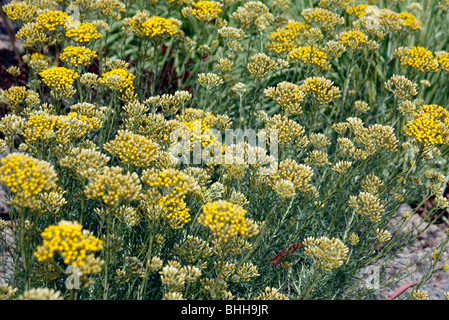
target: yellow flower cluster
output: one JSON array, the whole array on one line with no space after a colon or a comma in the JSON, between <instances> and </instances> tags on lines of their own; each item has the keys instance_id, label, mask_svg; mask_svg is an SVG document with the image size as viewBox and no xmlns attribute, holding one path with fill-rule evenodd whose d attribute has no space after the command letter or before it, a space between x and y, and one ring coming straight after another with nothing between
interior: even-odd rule
<instances>
[{"instance_id":1,"label":"yellow flower cluster","mask_svg":"<svg viewBox=\"0 0 449 320\"><path fill-rule=\"evenodd\" d=\"M301 61L305 64L315 65L321 68L325 71L327 71L332 67L328 60L328 56L322 51L315 47L309 46L304 46L302 47L296 48L289 52L288 56L289 60L297 60Z\"/></svg>"},{"instance_id":2,"label":"yellow flower cluster","mask_svg":"<svg viewBox=\"0 0 449 320\"><path fill-rule=\"evenodd\" d=\"M43 244L37 248L34 254L39 262L43 262L48 261L54 258L55 253L59 253L63 259L65 264L69 265L80 266L84 265L88 254L99 251L103 249L103 244L101 240L88 233L82 231L82 226L77 222L72 222L63 220L56 225L52 225L48 227L42 232Z\"/></svg>"},{"instance_id":3,"label":"yellow flower cluster","mask_svg":"<svg viewBox=\"0 0 449 320\"><path fill-rule=\"evenodd\" d=\"M186 240L182 244L178 243L174 244L173 252L179 257L185 261L190 265L194 265L198 266L202 269L206 267L207 263L207 259L212 255L212 249L206 241L196 236L187 235Z\"/></svg>"},{"instance_id":4,"label":"yellow flower cluster","mask_svg":"<svg viewBox=\"0 0 449 320\"><path fill-rule=\"evenodd\" d=\"M352 166L352 162L346 161L337 161L332 168L332 170L337 172L340 173L344 173L349 170Z\"/></svg>"},{"instance_id":5,"label":"yellow flower cluster","mask_svg":"<svg viewBox=\"0 0 449 320\"><path fill-rule=\"evenodd\" d=\"M414 46L410 48L406 48L402 47L396 50L396 52L400 59L400 64L404 66L409 66L422 72L428 71L437 72L439 67L438 65L438 61L430 51L422 47L418 46Z\"/></svg>"},{"instance_id":6,"label":"yellow flower cluster","mask_svg":"<svg viewBox=\"0 0 449 320\"><path fill-rule=\"evenodd\" d=\"M213 125L215 125L209 121L215 116L209 113L210 118L206 118L203 120L191 119L185 119L177 124L176 128L181 130L177 133L181 133L183 139L187 137L190 141L190 150L193 151L196 147L201 145L202 151L202 161L208 165L216 165L221 159L224 149L224 145L222 145L221 140ZM181 146L182 149L185 146Z\"/></svg>"},{"instance_id":7,"label":"yellow flower cluster","mask_svg":"<svg viewBox=\"0 0 449 320\"><path fill-rule=\"evenodd\" d=\"M36 22L28 22L20 28L16 34L17 39L22 40L24 48L34 50L41 47L44 44L53 44L56 42L51 39L44 31L42 26Z\"/></svg>"},{"instance_id":8,"label":"yellow flower cluster","mask_svg":"<svg viewBox=\"0 0 449 320\"><path fill-rule=\"evenodd\" d=\"M58 28L62 27L62 28L66 29L67 25L67 20L69 17L69 15L62 11L56 10L50 10L50 11L42 13L36 18L36 22L45 29L49 31L54 31Z\"/></svg>"},{"instance_id":9,"label":"yellow flower cluster","mask_svg":"<svg viewBox=\"0 0 449 320\"><path fill-rule=\"evenodd\" d=\"M135 201L141 199L141 187L139 178L135 172L131 173L123 173L121 167L105 167L102 173L93 177L90 183L85 187L84 192L88 199L102 199L105 205L113 206L123 201Z\"/></svg>"},{"instance_id":10,"label":"yellow flower cluster","mask_svg":"<svg viewBox=\"0 0 449 320\"><path fill-rule=\"evenodd\" d=\"M347 246L338 238L332 238L322 237L318 238L308 237L302 243L304 247L304 252L306 256L315 258L317 263L317 267L324 270L325 272L329 272L333 269L340 267L344 262L347 259L349 250Z\"/></svg>"},{"instance_id":11,"label":"yellow flower cluster","mask_svg":"<svg viewBox=\"0 0 449 320\"><path fill-rule=\"evenodd\" d=\"M298 85L288 82L284 81L277 84L276 87L270 87L264 90L264 95L272 99L281 107L282 111L288 114L293 115L301 114L302 112L301 104L304 99L305 95L303 91L301 91Z\"/></svg>"},{"instance_id":12,"label":"yellow flower cluster","mask_svg":"<svg viewBox=\"0 0 449 320\"><path fill-rule=\"evenodd\" d=\"M385 28L385 30L390 31L396 31L401 30L404 26L404 21L397 12L394 11L387 8L381 8L383 9L378 9L372 10L372 17L373 17L379 21L380 25L381 26ZM374 26L378 25L375 21Z\"/></svg>"},{"instance_id":13,"label":"yellow flower cluster","mask_svg":"<svg viewBox=\"0 0 449 320\"><path fill-rule=\"evenodd\" d=\"M145 21L140 25L141 33L138 35L141 37L146 37L152 40L158 40L165 36L172 36L178 33L177 27L180 25L179 21L172 19L168 19L161 17L157 16L153 16ZM136 23L136 20L130 20L134 23Z\"/></svg>"},{"instance_id":14,"label":"yellow flower cluster","mask_svg":"<svg viewBox=\"0 0 449 320\"><path fill-rule=\"evenodd\" d=\"M386 90L391 91L397 100L401 101L411 99L418 94L418 86L404 76L400 75L393 75L386 81L385 86Z\"/></svg>"},{"instance_id":15,"label":"yellow flower cluster","mask_svg":"<svg viewBox=\"0 0 449 320\"><path fill-rule=\"evenodd\" d=\"M258 233L257 226L252 220L245 218L246 210L235 204L224 200L220 200L204 205L202 214L198 218L198 223L209 228L213 236L222 243L226 243L230 239L239 235L243 237L250 237Z\"/></svg>"},{"instance_id":16,"label":"yellow flower cluster","mask_svg":"<svg viewBox=\"0 0 449 320\"><path fill-rule=\"evenodd\" d=\"M279 54L289 52L294 49L299 45L300 38L303 34L305 30L309 30L310 26L304 23L296 21L291 21L284 26L270 33L268 37L269 41L266 45L266 50L273 51Z\"/></svg>"},{"instance_id":17,"label":"yellow flower cluster","mask_svg":"<svg viewBox=\"0 0 449 320\"><path fill-rule=\"evenodd\" d=\"M76 112L71 112L66 115L59 116L58 129L55 133L56 133L56 143L67 143L71 140L75 140L80 138L84 136L89 132L101 129L103 124L102 120L96 117L90 117L80 114Z\"/></svg>"},{"instance_id":18,"label":"yellow flower cluster","mask_svg":"<svg viewBox=\"0 0 449 320\"><path fill-rule=\"evenodd\" d=\"M438 144L449 144L449 112L441 106L435 105L422 105L414 115L414 119L410 121L406 124L405 131L406 135L414 138L418 142L426 146Z\"/></svg>"},{"instance_id":19,"label":"yellow flower cluster","mask_svg":"<svg viewBox=\"0 0 449 320\"><path fill-rule=\"evenodd\" d=\"M417 19L413 14L406 12L401 12L400 11L399 16L403 21L404 26L411 29L412 30L421 30L422 28L422 22L418 20Z\"/></svg>"},{"instance_id":20,"label":"yellow flower cluster","mask_svg":"<svg viewBox=\"0 0 449 320\"><path fill-rule=\"evenodd\" d=\"M129 163L137 167L147 168L153 165L161 155L161 151L159 145L149 140L145 137L126 130L119 130L115 139L104 144L104 150L118 157L122 162Z\"/></svg>"},{"instance_id":21,"label":"yellow flower cluster","mask_svg":"<svg viewBox=\"0 0 449 320\"><path fill-rule=\"evenodd\" d=\"M375 231L376 235L377 238L379 242L386 242L390 240L392 236L390 232L387 230L381 230L377 228Z\"/></svg>"},{"instance_id":22,"label":"yellow flower cluster","mask_svg":"<svg viewBox=\"0 0 449 320\"><path fill-rule=\"evenodd\" d=\"M337 35L336 39L341 43L347 47L351 48L354 51L363 49L365 47L374 48L377 46L372 46L374 42L368 40L368 36L362 32L358 30L346 30L348 31L344 31Z\"/></svg>"},{"instance_id":23,"label":"yellow flower cluster","mask_svg":"<svg viewBox=\"0 0 449 320\"><path fill-rule=\"evenodd\" d=\"M53 67L40 72L39 74L42 78L42 79L45 84L53 89L62 89L65 87L71 86L75 80L80 76L75 71L62 67Z\"/></svg>"},{"instance_id":24,"label":"yellow flower cluster","mask_svg":"<svg viewBox=\"0 0 449 320\"><path fill-rule=\"evenodd\" d=\"M444 51L438 51L434 53L437 59L439 64L444 71L449 72L449 53Z\"/></svg>"},{"instance_id":25,"label":"yellow flower cluster","mask_svg":"<svg viewBox=\"0 0 449 320\"><path fill-rule=\"evenodd\" d=\"M269 8L263 3L259 1L247 1L243 6L239 6L235 12L231 15L231 19L238 21L240 25L243 29L249 29L253 27L257 28L257 30L262 31L267 28L274 19L273 15L269 12Z\"/></svg>"},{"instance_id":26,"label":"yellow flower cluster","mask_svg":"<svg viewBox=\"0 0 449 320\"><path fill-rule=\"evenodd\" d=\"M62 52L59 57L61 61L65 63L74 67L84 66L88 66L92 60L98 56L97 53L85 47L81 46L67 46Z\"/></svg>"},{"instance_id":27,"label":"yellow flower cluster","mask_svg":"<svg viewBox=\"0 0 449 320\"><path fill-rule=\"evenodd\" d=\"M164 195L170 193L182 196L186 195L188 193L192 193L198 191L196 184L191 177L176 169L171 168L160 172L157 172L151 169L145 171L142 175L142 180L146 183L152 188L160 188L165 189Z\"/></svg>"},{"instance_id":28,"label":"yellow flower cluster","mask_svg":"<svg viewBox=\"0 0 449 320\"><path fill-rule=\"evenodd\" d=\"M261 78L267 76L270 71L274 71L278 69L278 66L275 60L274 60L267 55L263 53L257 53L251 57L251 62L247 64L247 68L249 72L252 77Z\"/></svg>"},{"instance_id":29,"label":"yellow flower cluster","mask_svg":"<svg viewBox=\"0 0 449 320\"><path fill-rule=\"evenodd\" d=\"M19 115L23 113L23 108L27 106L35 106L40 104L39 95L35 92L29 89L24 86L12 86L8 90L0 91L0 95L3 95L4 100L2 102L6 103L9 107L12 113Z\"/></svg>"},{"instance_id":30,"label":"yellow flower cluster","mask_svg":"<svg viewBox=\"0 0 449 320\"><path fill-rule=\"evenodd\" d=\"M74 176L79 179L87 181L97 174L100 173L110 160L111 158L93 148L85 148L75 147L77 148L72 148L68 154L59 160L59 165L70 170L70 175Z\"/></svg>"},{"instance_id":31,"label":"yellow flower cluster","mask_svg":"<svg viewBox=\"0 0 449 320\"><path fill-rule=\"evenodd\" d=\"M37 12L37 8L35 6L24 1L13 0L2 7L6 15L13 21L20 21L25 23L33 21L35 16Z\"/></svg>"},{"instance_id":32,"label":"yellow flower cluster","mask_svg":"<svg viewBox=\"0 0 449 320\"><path fill-rule=\"evenodd\" d=\"M210 124L206 121L201 121L197 120L195 121L189 121L183 122L183 127L187 128L190 134L190 141L193 143L201 143L202 148L205 148L207 146L216 142L216 137L208 132L211 128Z\"/></svg>"},{"instance_id":33,"label":"yellow flower cluster","mask_svg":"<svg viewBox=\"0 0 449 320\"><path fill-rule=\"evenodd\" d=\"M427 292L422 290L415 290L412 295L415 300L429 300L429 296Z\"/></svg>"},{"instance_id":34,"label":"yellow flower cluster","mask_svg":"<svg viewBox=\"0 0 449 320\"><path fill-rule=\"evenodd\" d=\"M197 1L193 6L191 12L192 15L199 20L209 22L214 19L218 17L218 16L222 11L222 4L218 2L212 1Z\"/></svg>"},{"instance_id":35,"label":"yellow flower cluster","mask_svg":"<svg viewBox=\"0 0 449 320\"><path fill-rule=\"evenodd\" d=\"M353 233L348 237L348 239L349 243L354 246L360 241L359 236L357 234Z\"/></svg>"},{"instance_id":36,"label":"yellow flower cluster","mask_svg":"<svg viewBox=\"0 0 449 320\"><path fill-rule=\"evenodd\" d=\"M366 13L366 9L370 6L367 4L361 4L359 5L353 6L346 9L346 13L350 15L356 15L357 18L359 18L365 15Z\"/></svg>"},{"instance_id":37,"label":"yellow flower cluster","mask_svg":"<svg viewBox=\"0 0 449 320\"><path fill-rule=\"evenodd\" d=\"M279 163L278 173L270 176L272 186L274 186L277 181L282 180L287 180L292 182L297 192L301 192L307 195L314 195L316 191L315 187L311 185L311 180L314 173L313 169L309 166L302 164L298 164L295 160L289 159L285 159Z\"/></svg>"},{"instance_id":38,"label":"yellow flower cluster","mask_svg":"<svg viewBox=\"0 0 449 320\"><path fill-rule=\"evenodd\" d=\"M363 160L370 156L374 155L377 152L383 151L392 152L396 152L399 142L394 133L394 128L385 125L375 124L366 128L361 119L354 117L349 117L346 122L335 124L331 127L338 132L344 134L349 128L355 136L353 141L347 138L338 138L337 141L341 148L342 155L348 155L355 160ZM354 144L354 141L357 144L357 148Z\"/></svg>"},{"instance_id":39,"label":"yellow flower cluster","mask_svg":"<svg viewBox=\"0 0 449 320\"><path fill-rule=\"evenodd\" d=\"M37 113L39 114L32 115L28 118L28 122L23 134L27 143L33 143L40 139L43 140L48 140L51 136L47 133L51 131L54 133L56 125L60 122L57 116L44 114L45 113Z\"/></svg>"},{"instance_id":40,"label":"yellow flower cluster","mask_svg":"<svg viewBox=\"0 0 449 320\"><path fill-rule=\"evenodd\" d=\"M89 2L88 6L90 6L92 11L99 11L105 16L109 18L112 18L119 21L122 15L126 10L126 5L122 2L118 0L104 0L102 1L97 1Z\"/></svg>"},{"instance_id":41,"label":"yellow flower cluster","mask_svg":"<svg viewBox=\"0 0 449 320\"><path fill-rule=\"evenodd\" d=\"M357 214L364 216L369 216L369 221L376 223L380 221L381 215L385 210L378 197L374 194L367 192L361 192L356 196L350 196L349 206L353 208Z\"/></svg>"},{"instance_id":42,"label":"yellow flower cluster","mask_svg":"<svg viewBox=\"0 0 449 320\"><path fill-rule=\"evenodd\" d=\"M253 299L256 300L289 300L287 296L281 293L275 288L269 287L267 287L263 290L265 291Z\"/></svg>"},{"instance_id":43,"label":"yellow flower cluster","mask_svg":"<svg viewBox=\"0 0 449 320\"><path fill-rule=\"evenodd\" d=\"M97 30L97 28L94 24L89 22L84 22L86 23L74 23L69 26L71 27L67 29L66 34L67 37L72 38L75 42L86 43L90 42L92 40L96 40L102 37L101 33Z\"/></svg>"},{"instance_id":44,"label":"yellow flower cluster","mask_svg":"<svg viewBox=\"0 0 449 320\"><path fill-rule=\"evenodd\" d=\"M301 14L307 22L311 23L315 23L319 25L324 31L329 32L333 30L337 25L341 25L345 22L344 18L326 9L320 8L309 8L302 11Z\"/></svg>"},{"instance_id":45,"label":"yellow flower cluster","mask_svg":"<svg viewBox=\"0 0 449 320\"><path fill-rule=\"evenodd\" d=\"M332 81L323 77L311 77L306 79L305 79L304 83L300 86L300 90L301 90L308 96L312 96L312 101L317 103L320 106L328 104L332 101L340 97L341 96L339 88L334 86Z\"/></svg>"},{"instance_id":46,"label":"yellow flower cluster","mask_svg":"<svg viewBox=\"0 0 449 320\"><path fill-rule=\"evenodd\" d=\"M6 72L14 77L16 77L20 75L21 74L20 69L19 67L15 66L11 66L6 69Z\"/></svg>"},{"instance_id":47,"label":"yellow flower cluster","mask_svg":"<svg viewBox=\"0 0 449 320\"><path fill-rule=\"evenodd\" d=\"M55 184L57 180L57 176L54 170L47 162L39 160L23 154L18 153L14 153L7 156L1 160L0 175L0 183L5 186L14 193L19 195L22 194L35 196L47 189L51 185Z\"/></svg>"},{"instance_id":48,"label":"yellow flower cluster","mask_svg":"<svg viewBox=\"0 0 449 320\"><path fill-rule=\"evenodd\" d=\"M324 151L317 150L313 150L307 153L307 157L303 160L306 165L313 166L320 166L329 165L331 164L328 159L328 153Z\"/></svg>"},{"instance_id":49,"label":"yellow flower cluster","mask_svg":"<svg viewBox=\"0 0 449 320\"><path fill-rule=\"evenodd\" d=\"M225 44L226 48L227 48L233 51L243 51L243 48L240 42L240 40L241 40L247 37L247 36L244 31L244 30L238 28L226 26L223 27L219 29L218 30L218 35L222 38L224 39Z\"/></svg>"},{"instance_id":50,"label":"yellow flower cluster","mask_svg":"<svg viewBox=\"0 0 449 320\"><path fill-rule=\"evenodd\" d=\"M224 83L222 78L218 75L214 73L208 72L210 73L202 73L198 74L198 81L199 85L206 88L206 90L209 90L215 87L217 87Z\"/></svg>"},{"instance_id":51,"label":"yellow flower cluster","mask_svg":"<svg viewBox=\"0 0 449 320\"><path fill-rule=\"evenodd\" d=\"M142 180L154 190L161 192L154 198L156 208L161 208L162 218L167 219L172 229L180 229L191 220L189 211L190 211L185 202L186 195L189 193L198 193L200 190L195 180L191 177L178 170L172 168L159 172L150 169L143 172L142 176ZM156 209L149 209L154 211Z\"/></svg>"},{"instance_id":52,"label":"yellow flower cluster","mask_svg":"<svg viewBox=\"0 0 449 320\"><path fill-rule=\"evenodd\" d=\"M89 117L75 112L71 112L66 115L59 116L51 115L43 112L39 112L30 116L24 128L23 132L26 142L32 144L39 140L43 141L55 138L57 143L65 143L82 137L91 131L97 130L101 128L103 124L102 120L96 117Z\"/></svg>"},{"instance_id":53,"label":"yellow flower cluster","mask_svg":"<svg viewBox=\"0 0 449 320\"><path fill-rule=\"evenodd\" d=\"M124 69L117 68L109 71L103 74L99 81L100 84L110 89L115 90L121 92L130 90L134 90L133 80L134 80L136 76Z\"/></svg>"},{"instance_id":54,"label":"yellow flower cluster","mask_svg":"<svg viewBox=\"0 0 449 320\"><path fill-rule=\"evenodd\" d=\"M267 136L270 137L272 132L276 132L278 142L280 146L286 147L290 146L301 147L305 147L308 143L306 138L303 136L304 132L304 128L297 122L290 119L286 116L283 116L279 114L275 114L274 116L265 120L266 126Z\"/></svg>"},{"instance_id":55,"label":"yellow flower cluster","mask_svg":"<svg viewBox=\"0 0 449 320\"><path fill-rule=\"evenodd\" d=\"M23 58L24 62L28 64L30 67L39 69L39 72L44 70L48 68L48 67L51 63L52 62L50 58L41 53L35 52L30 55L24 55Z\"/></svg>"}]
</instances>

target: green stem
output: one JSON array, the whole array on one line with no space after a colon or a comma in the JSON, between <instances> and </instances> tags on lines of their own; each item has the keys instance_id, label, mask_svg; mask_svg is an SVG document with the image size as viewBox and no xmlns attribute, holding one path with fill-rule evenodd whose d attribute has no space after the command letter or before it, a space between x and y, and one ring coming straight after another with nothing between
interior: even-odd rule
<instances>
[{"instance_id":1,"label":"green stem","mask_svg":"<svg viewBox=\"0 0 449 320\"><path fill-rule=\"evenodd\" d=\"M149 265L148 261L151 256L153 244L154 237L154 233L152 231L151 224L149 230L150 233L149 244L147 253L145 257L146 268L145 269L145 275L140 289L140 293L139 297L142 301L144 293L145 292L149 276Z\"/></svg>"},{"instance_id":2,"label":"green stem","mask_svg":"<svg viewBox=\"0 0 449 320\"><path fill-rule=\"evenodd\" d=\"M251 125L254 115L255 109L259 99L260 94L261 80L262 79L258 78L257 87L255 94L255 97L251 106L251 110L250 112L248 126L251 127Z\"/></svg>"},{"instance_id":3,"label":"green stem","mask_svg":"<svg viewBox=\"0 0 449 320\"><path fill-rule=\"evenodd\" d=\"M298 298L298 300L305 300L310 292L315 286L320 279L322 278L323 274L323 273L320 269L318 275L314 277L314 279L310 282L309 280L309 284L307 286L306 290L303 291Z\"/></svg>"},{"instance_id":4,"label":"green stem","mask_svg":"<svg viewBox=\"0 0 449 320\"><path fill-rule=\"evenodd\" d=\"M348 70L345 81L343 91L342 104L341 102L340 112L337 110L335 118L335 124L337 121L338 115L343 112L345 105L349 83L352 74L354 63L354 58L352 55L351 58Z\"/></svg>"},{"instance_id":5,"label":"green stem","mask_svg":"<svg viewBox=\"0 0 449 320\"><path fill-rule=\"evenodd\" d=\"M26 290L30 289L30 283L29 274L28 261L25 246L25 216L22 212L21 214L20 221L20 244L22 260L24 271L24 276L25 288Z\"/></svg>"},{"instance_id":6,"label":"green stem","mask_svg":"<svg viewBox=\"0 0 449 320\"><path fill-rule=\"evenodd\" d=\"M104 283L105 281L103 295L103 300L107 300L109 284L108 281L109 262L110 254L109 256L110 250L110 232L113 214L114 214L113 210L108 210L106 220L107 218L107 222L106 229L107 227L106 236L106 247L105 268L105 276Z\"/></svg>"},{"instance_id":7,"label":"green stem","mask_svg":"<svg viewBox=\"0 0 449 320\"><path fill-rule=\"evenodd\" d=\"M158 73L158 66L159 50L159 46L157 42L155 42L154 45L154 59L153 63L154 67L154 73L153 77L152 90L151 94L152 96L156 95L156 84Z\"/></svg>"}]
</instances>

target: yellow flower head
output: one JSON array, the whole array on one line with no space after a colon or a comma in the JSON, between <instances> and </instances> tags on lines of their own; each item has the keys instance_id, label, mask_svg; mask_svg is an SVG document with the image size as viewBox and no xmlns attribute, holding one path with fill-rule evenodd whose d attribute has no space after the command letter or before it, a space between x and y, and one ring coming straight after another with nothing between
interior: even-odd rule
<instances>
[{"instance_id":1,"label":"yellow flower head","mask_svg":"<svg viewBox=\"0 0 449 320\"><path fill-rule=\"evenodd\" d=\"M309 166L302 164L298 164L295 160L289 159L285 159L279 163L279 168L277 173L270 176L271 182L274 186L276 182L280 180L287 180L292 182L297 192L302 192L306 194L314 193L315 189L311 184L311 180L314 173L313 169Z\"/></svg>"},{"instance_id":2,"label":"yellow flower head","mask_svg":"<svg viewBox=\"0 0 449 320\"><path fill-rule=\"evenodd\" d=\"M41 13L36 19L36 22L46 30L51 31L55 31L57 28L62 27L65 29L67 28L67 20L70 16L64 12L63 11L55 10L51 10L45 13Z\"/></svg>"},{"instance_id":3,"label":"yellow flower head","mask_svg":"<svg viewBox=\"0 0 449 320\"><path fill-rule=\"evenodd\" d=\"M404 24L404 26L412 30L420 30L422 27L422 22L418 20L417 19L413 14L406 12L400 12L399 15L399 17L403 20Z\"/></svg>"},{"instance_id":4,"label":"yellow flower head","mask_svg":"<svg viewBox=\"0 0 449 320\"><path fill-rule=\"evenodd\" d=\"M265 77L270 71L274 71L278 69L279 68L275 60L274 60L267 55L263 53L257 53L251 57L251 62L247 64L247 68L249 72L252 77L261 78Z\"/></svg>"},{"instance_id":5,"label":"yellow flower head","mask_svg":"<svg viewBox=\"0 0 449 320\"><path fill-rule=\"evenodd\" d=\"M121 167L105 167L102 173L93 177L91 182L85 187L84 191L88 199L102 199L104 204L111 206L113 206L121 201L131 201L140 200L141 196L141 187L139 178L135 172L131 173L123 173Z\"/></svg>"},{"instance_id":6,"label":"yellow flower head","mask_svg":"<svg viewBox=\"0 0 449 320\"><path fill-rule=\"evenodd\" d=\"M378 228L374 231L376 232L376 236L379 242L386 242L390 240L391 240L392 236L390 232L387 230L381 230Z\"/></svg>"},{"instance_id":7,"label":"yellow flower head","mask_svg":"<svg viewBox=\"0 0 449 320\"><path fill-rule=\"evenodd\" d=\"M42 140L46 140L50 138L49 131L54 132L57 125L60 121L57 116L45 114L46 113L37 113L29 116L28 122L24 130L23 134L27 143L31 144L35 142L40 139Z\"/></svg>"},{"instance_id":8,"label":"yellow flower head","mask_svg":"<svg viewBox=\"0 0 449 320\"><path fill-rule=\"evenodd\" d=\"M301 104L304 99L305 95L300 89L298 85L288 82L284 81L277 84L276 87L270 87L264 90L264 95L274 100L282 109L282 110L288 114L294 115L302 113L302 109Z\"/></svg>"},{"instance_id":9,"label":"yellow flower head","mask_svg":"<svg viewBox=\"0 0 449 320\"><path fill-rule=\"evenodd\" d=\"M348 46L352 48L354 46L349 44L352 44L350 43L361 44L365 44L368 39L367 35L360 31L356 30L347 30L349 31L344 31L338 35L337 36L337 40L341 42L343 44Z\"/></svg>"},{"instance_id":10,"label":"yellow flower head","mask_svg":"<svg viewBox=\"0 0 449 320\"><path fill-rule=\"evenodd\" d=\"M32 90L28 89L24 86L14 86L2 92L4 101L9 107L12 113L19 115L24 113L24 107L39 105L40 103L39 97L37 93Z\"/></svg>"},{"instance_id":11,"label":"yellow flower head","mask_svg":"<svg viewBox=\"0 0 449 320\"><path fill-rule=\"evenodd\" d=\"M231 19L237 21L243 29L249 29L253 27L257 28L257 30L261 31L267 28L274 19L274 16L269 12L269 8L263 3L260 1L247 1L243 6L239 6L235 12L231 15Z\"/></svg>"},{"instance_id":12,"label":"yellow flower head","mask_svg":"<svg viewBox=\"0 0 449 320\"><path fill-rule=\"evenodd\" d=\"M266 48L279 54L285 53L290 51L297 47L300 43L299 41L305 30L309 30L310 26L304 23L295 21L291 21L286 25L270 33L268 37L269 41L270 42L266 44Z\"/></svg>"},{"instance_id":13,"label":"yellow flower head","mask_svg":"<svg viewBox=\"0 0 449 320\"><path fill-rule=\"evenodd\" d=\"M216 238L222 242L226 242L230 239L236 236L251 237L257 233L257 228L254 222L245 218L246 210L235 204L224 200L220 200L215 202L209 203L203 206L203 212L198 218L198 223L207 227Z\"/></svg>"},{"instance_id":14,"label":"yellow flower head","mask_svg":"<svg viewBox=\"0 0 449 320\"><path fill-rule=\"evenodd\" d=\"M311 23L315 23L321 27L324 31L329 32L333 30L335 26L343 24L345 22L344 18L326 9L320 8L309 8L302 11L301 14L307 22Z\"/></svg>"},{"instance_id":15,"label":"yellow flower head","mask_svg":"<svg viewBox=\"0 0 449 320\"><path fill-rule=\"evenodd\" d=\"M357 18L359 18L365 15L366 13L366 9L370 6L367 4L361 4L359 5L353 6L346 9L346 13L350 15L356 15Z\"/></svg>"},{"instance_id":16,"label":"yellow flower head","mask_svg":"<svg viewBox=\"0 0 449 320\"><path fill-rule=\"evenodd\" d=\"M85 47L81 46L69 46L64 49L59 57L60 57L61 61L65 63L74 67L84 66L88 66L92 60L98 56L95 52Z\"/></svg>"},{"instance_id":17,"label":"yellow flower head","mask_svg":"<svg viewBox=\"0 0 449 320\"><path fill-rule=\"evenodd\" d=\"M82 23L72 22L66 32L66 36L70 38L76 42L85 43L101 38L101 33L97 29L96 25L88 22Z\"/></svg>"},{"instance_id":18,"label":"yellow flower head","mask_svg":"<svg viewBox=\"0 0 449 320\"><path fill-rule=\"evenodd\" d=\"M54 170L47 162L32 158L32 157L18 153L14 153L7 156L1 160L0 175L0 183L5 186L14 193L21 194L31 195L35 196L52 185L57 182L57 176Z\"/></svg>"},{"instance_id":19,"label":"yellow flower head","mask_svg":"<svg viewBox=\"0 0 449 320\"><path fill-rule=\"evenodd\" d=\"M187 193L194 193L199 194L200 189L195 179L178 170L171 168L160 172L158 172L152 169L145 170L142 175L142 180L152 188L154 205L154 208L150 209L154 212L159 209L162 214L162 218L168 220L170 226L174 229L181 229L187 222L191 221L189 209L184 201L186 197Z\"/></svg>"},{"instance_id":20,"label":"yellow flower head","mask_svg":"<svg viewBox=\"0 0 449 320\"><path fill-rule=\"evenodd\" d=\"M296 60L300 61L305 64L315 65L321 68L326 71L330 69L331 66L328 60L328 56L322 51L315 47L309 46L304 46L294 49L288 53L288 58L291 60Z\"/></svg>"},{"instance_id":21,"label":"yellow flower head","mask_svg":"<svg viewBox=\"0 0 449 320\"><path fill-rule=\"evenodd\" d=\"M438 61L433 55L430 51L422 47L414 46L410 48L406 48L402 47L396 50L396 54L400 57L400 64L403 66L408 66L418 70L422 72L429 71L435 72L438 71Z\"/></svg>"},{"instance_id":22,"label":"yellow flower head","mask_svg":"<svg viewBox=\"0 0 449 320\"><path fill-rule=\"evenodd\" d=\"M84 136L89 132L101 129L103 122L102 120L96 117L90 117L80 114L76 112L71 112L66 115L58 116L58 130L55 132L56 136L56 143L67 143L71 140L75 140L80 138Z\"/></svg>"},{"instance_id":23,"label":"yellow flower head","mask_svg":"<svg viewBox=\"0 0 449 320\"><path fill-rule=\"evenodd\" d=\"M311 96L313 102L317 102L320 106L328 104L332 101L340 97L341 96L340 91L338 87L333 86L333 82L328 79L321 77L311 77L306 79L305 79L304 83L300 86L300 90L302 90L307 96Z\"/></svg>"},{"instance_id":24,"label":"yellow flower head","mask_svg":"<svg viewBox=\"0 0 449 320\"><path fill-rule=\"evenodd\" d=\"M35 16L37 12L37 8L35 6L23 1L14 0L9 3L3 6L2 8L10 20L14 21L29 22L33 21Z\"/></svg>"},{"instance_id":25,"label":"yellow flower head","mask_svg":"<svg viewBox=\"0 0 449 320\"><path fill-rule=\"evenodd\" d=\"M304 247L304 252L306 256L315 258L317 263L317 267L322 269L327 272L330 272L332 269L340 267L344 262L347 259L349 250L347 246L343 242L337 238L332 238L322 237L318 238L308 237L302 242Z\"/></svg>"},{"instance_id":26,"label":"yellow flower head","mask_svg":"<svg viewBox=\"0 0 449 320\"><path fill-rule=\"evenodd\" d=\"M288 297L280 292L275 288L269 287L267 287L263 290L265 291L253 299L256 300L289 300Z\"/></svg>"},{"instance_id":27,"label":"yellow flower head","mask_svg":"<svg viewBox=\"0 0 449 320\"><path fill-rule=\"evenodd\" d=\"M439 64L444 71L449 72L449 53L444 51L436 51L435 54Z\"/></svg>"},{"instance_id":28,"label":"yellow flower head","mask_svg":"<svg viewBox=\"0 0 449 320\"><path fill-rule=\"evenodd\" d=\"M68 265L80 266L85 265L87 254L99 251L104 248L102 241L87 232L83 232L82 227L78 222L62 221L56 225L52 225L46 228L42 233L43 241L43 245L38 247L34 253L38 261L42 262L50 260L54 258L55 253L59 253L64 260L64 263Z\"/></svg>"},{"instance_id":29,"label":"yellow flower head","mask_svg":"<svg viewBox=\"0 0 449 320\"><path fill-rule=\"evenodd\" d=\"M429 300L429 296L427 292L425 291L419 290L417 290L413 292L413 298L416 300Z\"/></svg>"},{"instance_id":30,"label":"yellow flower head","mask_svg":"<svg viewBox=\"0 0 449 320\"><path fill-rule=\"evenodd\" d=\"M64 87L71 86L75 80L80 76L75 71L62 67L53 67L40 72L39 74L42 78L42 79L45 84L53 89L60 89Z\"/></svg>"},{"instance_id":31,"label":"yellow flower head","mask_svg":"<svg viewBox=\"0 0 449 320\"><path fill-rule=\"evenodd\" d=\"M174 35L178 32L177 27L180 25L172 19L168 19L156 16L153 16L142 24L146 31L146 36L152 39L161 37L165 35L170 35L170 36Z\"/></svg>"},{"instance_id":32,"label":"yellow flower head","mask_svg":"<svg viewBox=\"0 0 449 320\"><path fill-rule=\"evenodd\" d=\"M222 11L222 4L218 2L212 1L198 1L193 5L191 13L194 17L201 21L204 21L209 22L214 19L218 17L218 16Z\"/></svg>"},{"instance_id":33,"label":"yellow flower head","mask_svg":"<svg viewBox=\"0 0 449 320\"><path fill-rule=\"evenodd\" d=\"M126 163L129 163L137 167L141 167L145 168L149 167L155 163L161 155L161 151L159 145L149 140L145 137L126 130L119 130L117 135L114 140L107 142L104 146L105 150L116 156L122 161Z\"/></svg>"},{"instance_id":34,"label":"yellow flower head","mask_svg":"<svg viewBox=\"0 0 449 320\"><path fill-rule=\"evenodd\" d=\"M405 129L406 134L425 146L440 144L449 144L449 112L441 106L435 105L422 105L414 115L414 119L408 122Z\"/></svg>"},{"instance_id":35,"label":"yellow flower head","mask_svg":"<svg viewBox=\"0 0 449 320\"><path fill-rule=\"evenodd\" d=\"M135 77L132 73L128 73L128 71L120 68L116 68L109 71L103 74L101 79L99 81L100 84L110 89L115 90L122 92L128 90L134 90L133 79L134 81Z\"/></svg>"}]
</instances>

